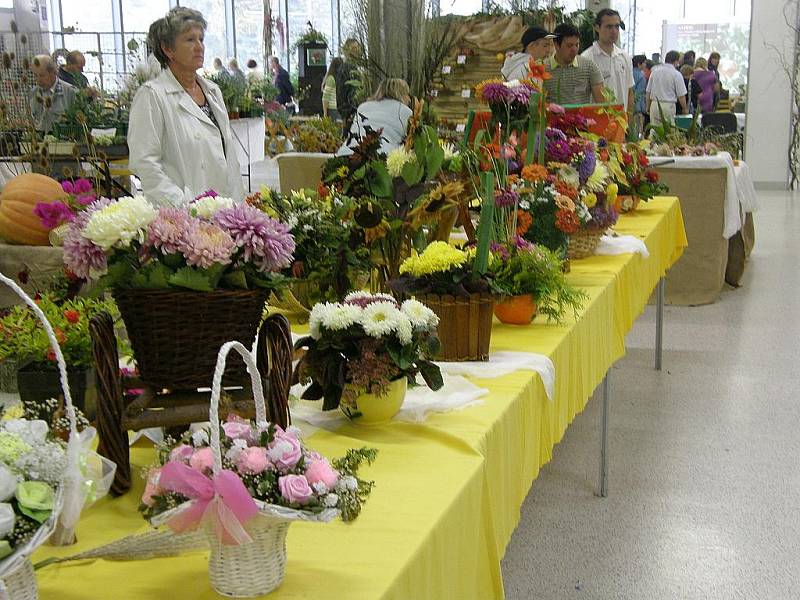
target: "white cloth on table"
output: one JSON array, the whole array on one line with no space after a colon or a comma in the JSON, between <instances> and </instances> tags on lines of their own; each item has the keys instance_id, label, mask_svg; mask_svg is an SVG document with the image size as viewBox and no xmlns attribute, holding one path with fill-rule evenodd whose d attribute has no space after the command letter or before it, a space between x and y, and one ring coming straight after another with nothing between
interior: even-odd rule
<instances>
[{"instance_id":1,"label":"white cloth on table","mask_svg":"<svg viewBox=\"0 0 800 600\"><path fill-rule=\"evenodd\" d=\"M742 220L739 207L740 199L735 175L733 159L729 153L721 152L716 155L708 156L675 156L673 162L667 164L659 165L659 168L708 169L714 169L725 168L727 173L725 197L723 237L729 239L742 228Z\"/></svg>"},{"instance_id":2,"label":"white cloth on table","mask_svg":"<svg viewBox=\"0 0 800 600\"><path fill-rule=\"evenodd\" d=\"M411 422L424 422L430 413L458 410L483 403L481 399L489 393L487 389L478 387L462 377L443 375L444 386L436 392L423 385L419 385L408 389L402 407L394 419ZM339 410L321 411L321 403L300 402L291 406L292 419L300 419L314 426L329 430L336 430L349 420ZM306 386L296 385L291 388L291 394L300 397Z\"/></svg>"},{"instance_id":3,"label":"white cloth on table","mask_svg":"<svg viewBox=\"0 0 800 600\"><path fill-rule=\"evenodd\" d=\"M603 235L595 251L596 255L615 255L631 253L638 253L646 258L650 256L646 246L642 240L633 236L625 235Z\"/></svg>"},{"instance_id":4,"label":"white cloth on table","mask_svg":"<svg viewBox=\"0 0 800 600\"><path fill-rule=\"evenodd\" d=\"M739 201L743 211L746 213L756 212L760 206L760 204L750 173L748 165L743 161L739 161L738 165L734 166L734 171Z\"/></svg>"},{"instance_id":5,"label":"white cloth on table","mask_svg":"<svg viewBox=\"0 0 800 600\"><path fill-rule=\"evenodd\" d=\"M230 121L230 127L233 139L233 143L238 159L241 168L246 169L248 165L252 165L261 162L265 160L265 152L264 143L266 132L265 125L265 121L263 117L260 118L247 118Z\"/></svg>"},{"instance_id":6,"label":"white cloth on table","mask_svg":"<svg viewBox=\"0 0 800 600\"><path fill-rule=\"evenodd\" d=\"M451 376L460 375L483 379L500 377L519 370L525 370L537 372L543 381L545 391L549 400L554 400L555 367L551 359L545 355L526 352L500 351L490 353L488 361L444 362L436 362L443 373Z\"/></svg>"}]
</instances>

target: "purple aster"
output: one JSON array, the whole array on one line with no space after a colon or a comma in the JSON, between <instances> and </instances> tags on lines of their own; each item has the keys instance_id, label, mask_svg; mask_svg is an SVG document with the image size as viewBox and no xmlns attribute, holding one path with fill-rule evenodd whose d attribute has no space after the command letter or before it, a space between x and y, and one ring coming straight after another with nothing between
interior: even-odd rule
<instances>
[{"instance_id":1,"label":"purple aster","mask_svg":"<svg viewBox=\"0 0 800 600\"><path fill-rule=\"evenodd\" d=\"M183 240L185 232L197 220L190 217L185 208L161 208L155 220L149 225L147 233L147 242L165 254L175 253Z\"/></svg>"},{"instance_id":2,"label":"purple aster","mask_svg":"<svg viewBox=\"0 0 800 600\"><path fill-rule=\"evenodd\" d=\"M178 249L185 257L188 265L204 268L209 268L216 264L230 265L232 255L236 248L236 244L230 235L217 225L197 219L193 219L178 245Z\"/></svg>"},{"instance_id":3,"label":"purple aster","mask_svg":"<svg viewBox=\"0 0 800 600\"><path fill-rule=\"evenodd\" d=\"M105 252L82 235L82 231L93 212L111 204L113 201L106 198L101 198L93 203L84 211L80 212L70 226L64 239L63 248L64 263L76 276L82 279L88 279L98 277L106 273L107 269L107 257Z\"/></svg>"},{"instance_id":4,"label":"purple aster","mask_svg":"<svg viewBox=\"0 0 800 600\"><path fill-rule=\"evenodd\" d=\"M53 202L38 202L34 208L34 213L40 220L43 226L48 229L52 229L64 223L74 221L75 215L67 205L60 201Z\"/></svg>"},{"instance_id":5,"label":"purple aster","mask_svg":"<svg viewBox=\"0 0 800 600\"><path fill-rule=\"evenodd\" d=\"M74 194L79 195L83 195L88 194L93 191L93 185L91 181L85 178L81 178L73 183Z\"/></svg>"},{"instance_id":6,"label":"purple aster","mask_svg":"<svg viewBox=\"0 0 800 600\"><path fill-rule=\"evenodd\" d=\"M510 259L510 253L508 249L505 245L495 242L490 245L490 249L491 253L499 257L504 261Z\"/></svg>"},{"instance_id":7,"label":"purple aster","mask_svg":"<svg viewBox=\"0 0 800 600\"><path fill-rule=\"evenodd\" d=\"M548 160L556 162L565 163L569 162L572 155L569 143L565 140L559 139L553 139L548 142L546 146L546 152Z\"/></svg>"},{"instance_id":8,"label":"purple aster","mask_svg":"<svg viewBox=\"0 0 800 600\"><path fill-rule=\"evenodd\" d=\"M63 191L68 194L73 194L75 193L74 186L72 182L68 180L65 180L61 182L61 186Z\"/></svg>"},{"instance_id":9,"label":"purple aster","mask_svg":"<svg viewBox=\"0 0 800 600\"><path fill-rule=\"evenodd\" d=\"M548 140L558 139L562 140L566 140L567 136L561 131L557 129L553 128L546 128L545 134Z\"/></svg>"},{"instance_id":10,"label":"purple aster","mask_svg":"<svg viewBox=\"0 0 800 600\"><path fill-rule=\"evenodd\" d=\"M495 192L495 205L501 208L514 206L519 201L519 196L517 192L509 189L501 189Z\"/></svg>"},{"instance_id":11,"label":"purple aster","mask_svg":"<svg viewBox=\"0 0 800 600\"><path fill-rule=\"evenodd\" d=\"M591 224L598 229L606 229L615 224L618 218L618 215L614 208L610 206L607 207L600 203L589 209L589 211L592 218Z\"/></svg>"},{"instance_id":12,"label":"purple aster","mask_svg":"<svg viewBox=\"0 0 800 600\"><path fill-rule=\"evenodd\" d=\"M484 100L489 103L504 102L510 98L509 88L502 83L490 83L483 86L481 93Z\"/></svg>"},{"instance_id":13,"label":"purple aster","mask_svg":"<svg viewBox=\"0 0 800 600\"><path fill-rule=\"evenodd\" d=\"M289 233L288 226L269 217L258 209L246 204L240 204L234 207L221 209L214 216L215 222L230 234L237 246L243 250L244 262L253 262L260 271L277 271L287 267L291 264L295 247L294 237Z\"/></svg>"},{"instance_id":14,"label":"purple aster","mask_svg":"<svg viewBox=\"0 0 800 600\"><path fill-rule=\"evenodd\" d=\"M581 184L585 184L588 179L594 172L596 164L596 155L594 151L588 148L584 150L584 156L578 167L578 171Z\"/></svg>"}]
</instances>

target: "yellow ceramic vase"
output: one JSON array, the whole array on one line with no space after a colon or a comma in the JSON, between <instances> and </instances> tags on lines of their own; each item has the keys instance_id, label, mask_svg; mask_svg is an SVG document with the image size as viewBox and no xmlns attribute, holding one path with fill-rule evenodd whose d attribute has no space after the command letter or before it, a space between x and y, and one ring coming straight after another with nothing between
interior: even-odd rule
<instances>
[{"instance_id":1,"label":"yellow ceramic vase","mask_svg":"<svg viewBox=\"0 0 800 600\"><path fill-rule=\"evenodd\" d=\"M374 394L366 393L357 396L355 400L346 400L343 396L340 402L340 409L353 423L369 425L387 422L398 413L403 403L407 388L407 377L402 377L399 379L391 382L385 395L378 396Z\"/></svg>"}]
</instances>

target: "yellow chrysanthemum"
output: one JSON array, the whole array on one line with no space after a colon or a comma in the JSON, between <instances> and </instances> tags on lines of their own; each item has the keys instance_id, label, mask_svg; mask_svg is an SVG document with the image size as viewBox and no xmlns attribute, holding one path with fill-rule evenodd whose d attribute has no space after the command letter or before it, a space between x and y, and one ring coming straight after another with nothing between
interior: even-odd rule
<instances>
[{"instance_id":1,"label":"yellow chrysanthemum","mask_svg":"<svg viewBox=\"0 0 800 600\"><path fill-rule=\"evenodd\" d=\"M445 272L454 267L462 265L468 260L468 255L463 251L453 247L442 241L432 242L421 254L415 254L408 258L401 264L399 269L401 274L408 273L416 277L420 277L440 272Z\"/></svg>"}]
</instances>

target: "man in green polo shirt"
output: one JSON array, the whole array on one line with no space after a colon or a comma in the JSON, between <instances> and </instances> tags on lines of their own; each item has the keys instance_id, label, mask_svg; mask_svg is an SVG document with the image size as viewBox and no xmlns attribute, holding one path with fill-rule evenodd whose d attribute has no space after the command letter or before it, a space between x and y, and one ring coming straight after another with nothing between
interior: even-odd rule
<instances>
[{"instance_id":1,"label":"man in green polo shirt","mask_svg":"<svg viewBox=\"0 0 800 600\"><path fill-rule=\"evenodd\" d=\"M580 33L576 27L570 24L565 23L557 26L554 32L555 55L545 62L547 69L551 77L544 82L549 101L561 104L585 104L593 102L600 103L605 101L603 95L603 85L604 79L602 73L593 61L578 55L580 47Z\"/></svg>"}]
</instances>

